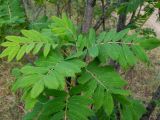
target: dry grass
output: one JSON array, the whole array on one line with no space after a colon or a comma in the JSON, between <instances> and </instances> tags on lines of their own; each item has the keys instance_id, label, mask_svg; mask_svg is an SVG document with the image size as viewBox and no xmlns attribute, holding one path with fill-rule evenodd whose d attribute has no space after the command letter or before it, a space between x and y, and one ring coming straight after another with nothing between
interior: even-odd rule
<instances>
[{"instance_id":1,"label":"dry grass","mask_svg":"<svg viewBox=\"0 0 160 120\"><path fill-rule=\"evenodd\" d=\"M14 66L18 66L21 64L17 63L12 63L2 62L0 65L0 120L19 120L21 119L21 115L22 113L18 106L19 106L20 102L18 95L16 95L12 92L11 91L11 86L14 80L14 79L11 75L11 70Z\"/></svg>"},{"instance_id":2,"label":"dry grass","mask_svg":"<svg viewBox=\"0 0 160 120\"><path fill-rule=\"evenodd\" d=\"M160 48L157 48L148 53L151 61L152 63L152 65L148 67L147 66L143 64L139 64L133 69L127 72L126 72L125 76L128 81L129 85L128 88L133 92L133 96L138 99L143 101L146 104L150 101L153 95L153 94L156 90L160 84L160 52ZM157 107L153 113L150 119L151 120L156 120L156 118L155 118L158 113L160 113L160 108Z\"/></svg>"}]
</instances>

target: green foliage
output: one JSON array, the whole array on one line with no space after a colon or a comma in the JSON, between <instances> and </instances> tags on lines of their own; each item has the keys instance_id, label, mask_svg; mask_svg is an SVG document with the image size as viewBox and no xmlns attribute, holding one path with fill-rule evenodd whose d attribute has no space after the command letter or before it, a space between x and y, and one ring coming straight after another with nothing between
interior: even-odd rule
<instances>
[{"instance_id":1,"label":"green foliage","mask_svg":"<svg viewBox=\"0 0 160 120\"><path fill-rule=\"evenodd\" d=\"M142 40L140 43L140 44L143 48L147 50L151 50L159 46L160 46L160 41L156 38L150 38L146 40Z\"/></svg>"},{"instance_id":2,"label":"green foliage","mask_svg":"<svg viewBox=\"0 0 160 120\"><path fill-rule=\"evenodd\" d=\"M136 11L139 6L143 4L144 0L129 0L129 1L126 6L127 6L127 12L131 12Z\"/></svg>"},{"instance_id":3,"label":"green foliage","mask_svg":"<svg viewBox=\"0 0 160 120\"><path fill-rule=\"evenodd\" d=\"M7 36L6 38L8 41L1 44L1 46L6 47L7 47L2 53L0 56L1 57L9 56L8 57L8 61L10 61L14 59L16 57L17 60L19 60L23 57L25 53L27 54L31 52L34 54L37 54L41 49L43 46L43 52L45 57L47 56L51 49L55 49L57 45L51 38L46 35L44 35L34 30L23 30L21 31L24 36L25 37L13 36Z\"/></svg>"},{"instance_id":4,"label":"green foliage","mask_svg":"<svg viewBox=\"0 0 160 120\"><path fill-rule=\"evenodd\" d=\"M160 107L160 100L156 100L155 102L158 107Z\"/></svg>"},{"instance_id":5,"label":"green foliage","mask_svg":"<svg viewBox=\"0 0 160 120\"><path fill-rule=\"evenodd\" d=\"M25 16L24 9L23 9L21 4L21 0L0 0L0 14L1 12L0 17L0 37L1 41L0 43L2 43L6 35L15 34L19 34L20 30L25 27L26 23L25 18L26 20Z\"/></svg>"},{"instance_id":6,"label":"green foliage","mask_svg":"<svg viewBox=\"0 0 160 120\"><path fill-rule=\"evenodd\" d=\"M29 27L30 29L34 29L35 30L40 31L44 29L48 28L48 26L50 22L50 21L47 16L44 16L40 18L35 20L35 21L30 22Z\"/></svg>"},{"instance_id":7,"label":"green foliage","mask_svg":"<svg viewBox=\"0 0 160 120\"><path fill-rule=\"evenodd\" d=\"M59 120L67 119L72 120L88 120L88 117L94 114L88 107L92 102L92 100L86 97L82 96L76 96L78 95L69 96L67 93L63 92L59 92L58 90L58 93L55 98L44 102L43 103L39 102L36 105L32 112L28 113L24 118L24 120L38 119L39 120ZM52 91L52 95L54 95L54 91Z\"/></svg>"},{"instance_id":8,"label":"green foliage","mask_svg":"<svg viewBox=\"0 0 160 120\"><path fill-rule=\"evenodd\" d=\"M64 90L65 86L65 77L75 77L75 74L81 72L81 68L84 67L85 67L85 63L80 60L76 59L70 60L64 60L63 57L56 53L53 53L53 54L46 58L42 57L38 59L35 63L35 66L33 66L27 65L22 68L21 69L22 77L20 77L14 85L13 88L14 91L20 88L22 88L27 89L28 87L33 89L29 92L31 92L31 97L34 98L38 97L40 93L44 90L44 86L45 87L49 89L55 89Z\"/></svg>"},{"instance_id":9,"label":"green foliage","mask_svg":"<svg viewBox=\"0 0 160 120\"><path fill-rule=\"evenodd\" d=\"M92 36L91 40L90 41L90 37L88 37L86 45L88 49L88 52L91 57L98 57L102 64L106 63L107 62L111 59L119 63L123 68L127 68L130 66L134 66L138 60L140 60L144 62L149 63L149 60L144 51L144 48L149 47L153 48L159 46L157 43L160 41L156 40L143 40L144 38L137 37L137 34L129 35L128 34L129 29L126 29L118 33L114 30L112 30L106 33L107 32L103 32L96 38L94 32L89 32L90 36ZM151 41L156 43L154 44L149 44L152 42ZM149 46L144 46L147 45ZM91 43L93 44L90 44Z\"/></svg>"},{"instance_id":10,"label":"green foliage","mask_svg":"<svg viewBox=\"0 0 160 120\"><path fill-rule=\"evenodd\" d=\"M43 4L47 2L55 3L59 0L34 0L39 4Z\"/></svg>"},{"instance_id":11,"label":"green foliage","mask_svg":"<svg viewBox=\"0 0 160 120\"><path fill-rule=\"evenodd\" d=\"M149 4L145 6L144 7L144 14L143 15L139 14L140 15L135 16L134 21L133 19L132 23L131 23L127 26L134 29L136 28L141 29L141 28L146 22L152 14L154 12L154 8L149 6L151 5Z\"/></svg>"},{"instance_id":12,"label":"green foliage","mask_svg":"<svg viewBox=\"0 0 160 120\"><path fill-rule=\"evenodd\" d=\"M59 18L55 16L52 17L53 22L50 27L51 27L52 30L55 35L61 37L65 37L69 38L66 40L72 41L76 40L76 37L77 35L75 26L70 19L69 20L65 14L63 14L62 17L62 19Z\"/></svg>"},{"instance_id":13,"label":"green foliage","mask_svg":"<svg viewBox=\"0 0 160 120\"><path fill-rule=\"evenodd\" d=\"M22 23L25 21L24 13L22 8L20 4L20 0L0 0L0 6L1 4L0 9L0 14L1 12L0 19L0 27L2 27L4 25L9 25L13 24L11 25Z\"/></svg>"},{"instance_id":14,"label":"green foliage","mask_svg":"<svg viewBox=\"0 0 160 120\"><path fill-rule=\"evenodd\" d=\"M127 13L131 13L135 11L136 11L139 6L143 5L144 1L145 0L124 0L124 2L120 4L119 8L118 9L119 14L120 13L124 13L124 11L127 15Z\"/></svg>"},{"instance_id":15,"label":"green foliage","mask_svg":"<svg viewBox=\"0 0 160 120\"><path fill-rule=\"evenodd\" d=\"M88 65L85 71L83 71L82 75L78 80L79 83L87 86L87 90L85 90L85 95L89 96L93 96L95 107L96 109L100 109L102 106L106 112L107 115L110 115L113 111L114 105L113 101L112 94L127 95L125 96L129 95L129 92L125 90L122 89L123 86L127 84L114 70L113 68L108 66L109 67L102 67L98 66L98 61L96 61Z\"/></svg>"},{"instance_id":16,"label":"green foliage","mask_svg":"<svg viewBox=\"0 0 160 120\"><path fill-rule=\"evenodd\" d=\"M122 105L121 115L122 113L121 119L124 120L129 120L127 119L132 120L140 120L141 117L146 111L143 106L142 103L138 102L140 101L132 100L132 99L128 102L131 102L127 105Z\"/></svg>"},{"instance_id":17,"label":"green foliage","mask_svg":"<svg viewBox=\"0 0 160 120\"><path fill-rule=\"evenodd\" d=\"M160 2L156 3L155 7L158 8L160 8Z\"/></svg>"},{"instance_id":18,"label":"green foliage","mask_svg":"<svg viewBox=\"0 0 160 120\"><path fill-rule=\"evenodd\" d=\"M54 17L51 25L46 29L44 29L40 32L33 30L21 30L24 37L14 36L6 36L7 41L0 45L7 48L1 53L1 57L8 56L8 62L15 58L19 60L26 54L32 53L38 55L38 59L34 61L33 65L28 64L20 69L14 69L13 73L15 74L17 79L12 88L13 91L22 90L23 94L22 99L25 103L25 109L29 111L24 118L24 120L30 120L34 119L41 120L88 120L95 117L104 116L101 120L114 120L117 112L119 112L122 120L139 120L142 115L145 111L144 107L140 102L130 98L131 92L123 88L128 84L113 67L109 65L109 61L113 60L120 64L124 68L128 68L135 65L138 60L149 63L149 60L145 53L145 49L151 49L157 47L159 44L152 39L148 39L144 41L136 34L128 35L129 28L117 33L114 29L108 32L103 32L97 35L95 31L92 28L87 35L79 34L76 26L63 14L62 18Z\"/></svg>"}]
</instances>

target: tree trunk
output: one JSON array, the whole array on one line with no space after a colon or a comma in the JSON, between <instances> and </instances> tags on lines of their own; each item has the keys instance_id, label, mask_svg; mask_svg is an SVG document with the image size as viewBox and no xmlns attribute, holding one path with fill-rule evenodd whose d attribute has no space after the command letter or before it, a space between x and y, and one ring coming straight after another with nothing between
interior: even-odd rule
<instances>
[{"instance_id":1,"label":"tree trunk","mask_svg":"<svg viewBox=\"0 0 160 120\"><path fill-rule=\"evenodd\" d=\"M105 11L104 4L104 0L101 0L102 6L102 15L105 16ZM103 29L105 32L105 18L104 16L102 23L103 21Z\"/></svg>"},{"instance_id":2,"label":"tree trunk","mask_svg":"<svg viewBox=\"0 0 160 120\"><path fill-rule=\"evenodd\" d=\"M158 113L157 118L156 120L160 120L160 113L159 115Z\"/></svg>"},{"instance_id":3,"label":"tree trunk","mask_svg":"<svg viewBox=\"0 0 160 120\"><path fill-rule=\"evenodd\" d=\"M61 16L60 13L60 2L58 0L56 3L57 12L56 10L56 14L59 18Z\"/></svg>"},{"instance_id":4,"label":"tree trunk","mask_svg":"<svg viewBox=\"0 0 160 120\"><path fill-rule=\"evenodd\" d=\"M67 9L69 18L71 18L72 15L71 10L72 12L71 8L72 4L71 6L72 1L70 0L68 0L68 8L67 6L68 11Z\"/></svg>"},{"instance_id":5,"label":"tree trunk","mask_svg":"<svg viewBox=\"0 0 160 120\"><path fill-rule=\"evenodd\" d=\"M22 0L21 3L22 1L22 6L23 6L26 18L27 23L28 22L32 22L31 21L28 17L28 13L27 10L29 5L30 9L32 4L30 0Z\"/></svg>"},{"instance_id":6,"label":"tree trunk","mask_svg":"<svg viewBox=\"0 0 160 120\"><path fill-rule=\"evenodd\" d=\"M147 112L142 116L141 120L149 120L150 116L154 110L156 106L156 103L153 101L158 100L160 99L160 86L159 86L153 96L151 102L147 105L146 110L147 108Z\"/></svg>"},{"instance_id":7,"label":"tree trunk","mask_svg":"<svg viewBox=\"0 0 160 120\"><path fill-rule=\"evenodd\" d=\"M82 26L82 31L83 33L87 33L92 23L93 14L93 10L96 3L96 0L87 0L87 3L84 16L84 22Z\"/></svg>"},{"instance_id":8,"label":"tree trunk","mask_svg":"<svg viewBox=\"0 0 160 120\"><path fill-rule=\"evenodd\" d=\"M117 32L118 32L124 29L125 28L126 18L126 13L124 12L120 14L119 17L117 27ZM119 0L120 5L121 4L125 2L127 0Z\"/></svg>"}]
</instances>

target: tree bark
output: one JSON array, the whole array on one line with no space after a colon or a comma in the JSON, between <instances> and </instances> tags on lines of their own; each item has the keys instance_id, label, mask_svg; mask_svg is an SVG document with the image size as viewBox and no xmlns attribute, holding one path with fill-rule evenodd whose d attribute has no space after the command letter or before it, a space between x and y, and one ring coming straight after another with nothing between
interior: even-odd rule
<instances>
[{"instance_id":1,"label":"tree bark","mask_svg":"<svg viewBox=\"0 0 160 120\"><path fill-rule=\"evenodd\" d=\"M87 33L88 32L90 27L92 23L93 14L93 10L96 3L96 0L87 0L87 3L84 16L84 22L82 26L82 31L83 33Z\"/></svg>"},{"instance_id":2,"label":"tree bark","mask_svg":"<svg viewBox=\"0 0 160 120\"><path fill-rule=\"evenodd\" d=\"M71 5L72 1L70 0L68 0L68 8L67 6L68 11L67 9L69 18L71 18L72 15L71 10L72 12L71 7Z\"/></svg>"},{"instance_id":3,"label":"tree bark","mask_svg":"<svg viewBox=\"0 0 160 120\"><path fill-rule=\"evenodd\" d=\"M56 14L59 18L61 16L60 13L60 4L58 0L56 3Z\"/></svg>"},{"instance_id":4,"label":"tree bark","mask_svg":"<svg viewBox=\"0 0 160 120\"><path fill-rule=\"evenodd\" d=\"M30 0L21 0L22 4L22 5L24 9L26 20L27 22L31 22L32 21L28 18L28 14L27 9L29 5L31 8L31 4L32 4Z\"/></svg>"},{"instance_id":5,"label":"tree bark","mask_svg":"<svg viewBox=\"0 0 160 120\"><path fill-rule=\"evenodd\" d=\"M125 27L126 19L126 15L125 11L119 15L119 17L117 27L117 32L118 32L124 29ZM127 0L119 0L120 5L121 4L125 2Z\"/></svg>"},{"instance_id":6,"label":"tree bark","mask_svg":"<svg viewBox=\"0 0 160 120\"><path fill-rule=\"evenodd\" d=\"M105 12L104 4L104 0L101 0L102 6L102 15L105 16ZM105 32L105 17L103 19L103 29Z\"/></svg>"},{"instance_id":7,"label":"tree bark","mask_svg":"<svg viewBox=\"0 0 160 120\"><path fill-rule=\"evenodd\" d=\"M160 120L160 113L159 115L158 113L157 118L156 120Z\"/></svg>"},{"instance_id":8,"label":"tree bark","mask_svg":"<svg viewBox=\"0 0 160 120\"><path fill-rule=\"evenodd\" d=\"M146 108L147 112L142 116L141 120L149 120L150 117L156 106L156 103L153 101L158 100L160 99L160 86L159 86L153 96L151 101L150 102L147 106Z\"/></svg>"}]
</instances>

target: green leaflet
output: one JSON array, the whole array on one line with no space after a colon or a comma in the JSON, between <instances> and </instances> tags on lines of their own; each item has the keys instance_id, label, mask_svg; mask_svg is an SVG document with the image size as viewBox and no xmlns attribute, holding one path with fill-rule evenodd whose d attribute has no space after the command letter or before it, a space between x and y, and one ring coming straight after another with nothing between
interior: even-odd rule
<instances>
[{"instance_id":1,"label":"green leaflet","mask_svg":"<svg viewBox=\"0 0 160 120\"><path fill-rule=\"evenodd\" d=\"M24 56L26 49L27 45L23 45L25 46L22 46L18 52L17 56L16 57L17 60L19 60Z\"/></svg>"},{"instance_id":2,"label":"green leaflet","mask_svg":"<svg viewBox=\"0 0 160 120\"><path fill-rule=\"evenodd\" d=\"M88 49L88 52L90 56L94 58L98 56L98 47L96 46L92 46L92 47Z\"/></svg>"},{"instance_id":3,"label":"green leaflet","mask_svg":"<svg viewBox=\"0 0 160 120\"><path fill-rule=\"evenodd\" d=\"M0 55L0 59L1 58L5 57L10 54L10 51L14 48L12 47L8 47L10 48L6 48Z\"/></svg>"},{"instance_id":4,"label":"green leaflet","mask_svg":"<svg viewBox=\"0 0 160 120\"><path fill-rule=\"evenodd\" d=\"M75 75L75 73L77 73L81 72L81 68L85 66L85 63L79 60L68 60L68 63L67 61L63 61L60 63L56 65L54 69L58 72L67 77L72 76L74 77Z\"/></svg>"},{"instance_id":5,"label":"green leaflet","mask_svg":"<svg viewBox=\"0 0 160 120\"><path fill-rule=\"evenodd\" d=\"M93 46L95 44L96 38L96 33L94 29L90 29L89 32L88 40L87 41L87 46L88 48Z\"/></svg>"},{"instance_id":6,"label":"green leaflet","mask_svg":"<svg viewBox=\"0 0 160 120\"><path fill-rule=\"evenodd\" d=\"M104 88L100 86L98 87L97 87L93 96L94 102L94 104L97 110L100 109L103 104L105 95L104 92Z\"/></svg>"},{"instance_id":7,"label":"green leaflet","mask_svg":"<svg viewBox=\"0 0 160 120\"><path fill-rule=\"evenodd\" d=\"M130 103L129 105L123 105L121 116L121 119L124 120L139 120L141 117L146 111L143 105L138 101L131 99L129 99Z\"/></svg>"},{"instance_id":8,"label":"green leaflet","mask_svg":"<svg viewBox=\"0 0 160 120\"><path fill-rule=\"evenodd\" d=\"M48 68L44 67L37 67L31 66L27 65L29 66L25 65L27 66L22 67L20 71L21 71L21 73L25 74L23 75L36 74L44 74L48 72Z\"/></svg>"},{"instance_id":9,"label":"green leaflet","mask_svg":"<svg viewBox=\"0 0 160 120\"><path fill-rule=\"evenodd\" d=\"M90 97L88 96L92 96L94 94L95 90L97 87L97 82L93 79L91 77L90 82L88 82L84 85L86 85L87 89L84 89L84 95Z\"/></svg>"},{"instance_id":10,"label":"green leaflet","mask_svg":"<svg viewBox=\"0 0 160 120\"><path fill-rule=\"evenodd\" d=\"M18 45L14 47L13 46L9 54L8 55L8 60L9 62L15 57L18 52L20 48L20 46Z\"/></svg>"},{"instance_id":11,"label":"green leaflet","mask_svg":"<svg viewBox=\"0 0 160 120\"><path fill-rule=\"evenodd\" d=\"M106 44L108 45L104 45L106 51L108 55L109 57L110 55L110 58L114 59L112 60L117 60L119 57L119 53L117 52L119 48L117 47L120 47L116 45L118 44ZM100 49L101 49L101 48L100 47Z\"/></svg>"},{"instance_id":12,"label":"green leaflet","mask_svg":"<svg viewBox=\"0 0 160 120\"><path fill-rule=\"evenodd\" d=\"M132 46L131 48L136 56L138 56L136 57L142 61L149 63L149 59L146 55L143 49L139 46Z\"/></svg>"},{"instance_id":13,"label":"green leaflet","mask_svg":"<svg viewBox=\"0 0 160 120\"><path fill-rule=\"evenodd\" d=\"M78 37L76 44L76 46L78 50L79 51L83 51L84 47L86 47L86 38L82 35L80 34Z\"/></svg>"},{"instance_id":14,"label":"green leaflet","mask_svg":"<svg viewBox=\"0 0 160 120\"><path fill-rule=\"evenodd\" d=\"M35 98L41 94L44 89L44 84L42 80L37 82L36 82L33 87L31 91L31 97L34 98Z\"/></svg>"},{"instance_id":15,"label":"green leaflet","mask_svg":"<svg viewBox=\"0 0 160 120\"><path fill-rule=\"evenodd\" d=\"M14 84L12 88L13 91L15 91L20 88L25 88L30 86L34 84L40 80L41 78L42 77L36 74L30 74L32 75L27 76L29 75L25 76L23 76L18 79Z\"/></svg>"},{"instance_id":16,"label":"green leaflet","mask_svg":"<svg viewBox=\"0 0 160 120\"><path fill-rule=\"evenodd\" d=\"M123 50L126 61L130 67L131 66L132 66L136 64L136 59L133 53L130 48L126 45L121 46L123 47Z\"/></svg>"},{"instance_id":17,"label":"green leaflet","mask_svg":"<svg viewBox=\"0 0 160 120\"><path fill-rule=\"evenodd\" d=\"M125 38L128 33L130 29L126 28L128 29L125 29L117 33L113 36L112 41L120 41L124 38Z\"/></svg>"},{"instance_id":18,"label":"green leaflet","mask_svg":"<svg viewBox=\"0 0 160 120\"><path fill-rule=\"evenodd\" d=\"M103 106L104 109L108 116L110 116L113 111L114 105L113 99L111 94L108 92L106 92L104 97Z\"/></svg>"},{"instance_id":19,"label":"green leaflet","mask_svg":"<svg viewBox=\"0 0 160 120\"><path fill-rule=\"evenodd\" d=\"M114 37L115 33L116 35L116 31L117 30L114 29L110 30L110 31L106 33L105 37L103 39L105 40L101 40L105 42L111 41Z\"/></svg>"},{"instance_id":20,"label":"green leaflet","mask_svg":"<svg viewBox=\"0 0 160 120\"><path fill-rule=\"evenodd\" d=\"M110 58L108 54L108 52L106 52L106 46L104 45L100 45L98 46L99 52L98 59L99 59L101 63L105 64L108 63L108 62Z\"/></svg>"},{"instance_id":21,"label":"green leaflet","mask_svg":"<svg viewBox=\"0 0 160 120\"><path fill-rule=\"evenodd\" d=\"M121 89L113 89L111 90L113 94L124 95L122 96L127 96L131 94L130 91L125 90Z\"/></svg>"},{"instance_id":22,"label":"green leaflet","mask_svg":"<svg viewBox=\"0 0 160 120\"><path fill-rule=\"evenodd\" d=\"M140 46L145 49L147 50L151 50L159 46L160 46L160 40L159 40L156 38L148 38L150 39L146 39L139 41Z\"/></svg>"},{"instance_id":23,"label":"green leaflet","mask_svg":"<svg viewBox=\"0 0 160 120\"><path fill-rule=\"evenodd\" d=\"M43 43L41 42L37 44L33 50L33 54L37 54L41 49L43 45Z\"/></svg>"},{"instance_id":24,"label":"green leaflet","mask_svg":"<svg viewBox=\"0 0 160 120\"><path fill-rule=\"evenodd\" d=\"M31 52L34 54L36 54L42 49L40 48L44 48L43 50L45 58L48 55L51 50L51 48L54 49L57 47L57 44L49 37L34 30L23 30L21 31L22 33L25 37L13 36L7 36L6 39L9 40L5 42L0 45L6 47L6 49L3 53L2 52L0 56L3 57L8 56L8 60L10 61L14 59L16 55L16 59L19 60L23 57L25 53L28 54ZM13 47L17 47L17 49L9 51L9 49L12 49ZM53 46L55 47L50 47ZM20 46L20 50L19 48Z\"/></svg>"},{"instance_id":25,"label":"green leaflet","mask_svg":"<svg viewBox=\"0 0 160 120\"><path fill-rule=\"evenodd\" d=\"M106 34L108 33L104 32L101 32L97 37L97 43L100 43L106 39Z\"/></svg>"},{"instance_id":26,"label":"green leaflet","mask_svg":"<svg viewBox=\"0 0 160 120\"><path fill-rule=\"evenodd\" d=\"M35 60L35 65L39 67L45 67L54 66L59 63L59 62L64 60L63 56L61 56L63 55L58 52L51 52L49 56L45 57L43 57L41 56L36 62Z\"/></svg>"},{"instance_id":27,"label":"green leaflet","mask_svg":"<svg viewBox=\"0 0 160 120\"><path fill-rule=\"evenodd\" d=\"M46 57L48 54L51 48L51 45L49 43L45 45L44 48L44 56Z\"/></svg>"},{"instance_id":28,"label":"green leaflet","mask_svg":"<svg viewBox=\"0 0 160 120\"><path fill-rule=\"evenodd\" d=\"M52 75L45 76L45 78L44 83L47 88L52 89L58 89L59 85L60 83L61 85L60 80L59 82L55 73L50 74ZM62 78L62 80L63 80L63 79Z\"/></svg>"},{"instance_id":29,"label":"green leaflet","mask_svg":"<svg viewBox=\"0 0 160 120\"><path fill-rule=\"evenodd\" d=\"M34 107L38 100L34 98L31 97L31 93L28 91L32 90L28 88L26 89L25 90L21 99L24 100L25 104L25 106L24 106L26 110L30 110Z\"/></svg>"},{"instance_id":30,"label":"green leaflet","mask_svg":"<svg viewBox=\"0 0 160 120\"><path fill-rule=\"evenodd\" d=\"M35 43L33 43L29 44L26 48L26 52L27 54L31 52L35 46Z\"/></svg>"},{"instance_id":31,"label":"green leaflet","mask_svg":"<svg viewBox=\"0 0 160 120\"><path fill-rule=\"evenodd\" d=\"M87 39L85 44L87 44L84 46L88 48L88 52L89 56L93 57L93 58L97 57L99 53L98 46L97 44L96 46L96 31L95 30L91 28L89 31L89 36L88 34Z\"/></svg>"}]
</instances>

